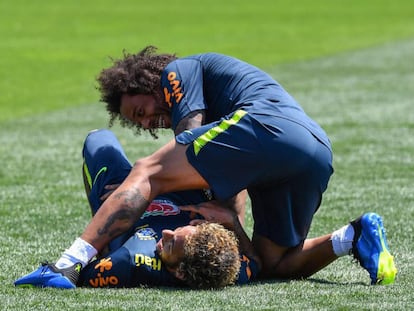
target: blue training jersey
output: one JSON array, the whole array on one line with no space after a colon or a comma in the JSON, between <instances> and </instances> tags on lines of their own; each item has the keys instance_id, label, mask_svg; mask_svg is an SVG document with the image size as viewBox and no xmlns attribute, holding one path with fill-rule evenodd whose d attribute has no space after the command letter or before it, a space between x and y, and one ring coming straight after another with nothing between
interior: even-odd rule
<instances>
[{"instance_id":1,"label":"blue training jersey","mask_svg":"<svg viewBox=\"0 0 414 311\"><path fill-rule=\"evenodd\" d=\"M134 228L128 239L118 248L111 250L109 254L88 264L82 271L78 282L78 286L96 287L135 287L144 285L149 286L168 286L185 287L185 283L178 279L165 268L156 250L156 244L162 236L162 229L169 229L173 230L182 226L188 225L190 221L190 213L181 211L177 205L191 204L201 202L197 197L201 191L186 191L185 195L181 194L170 194L166 196L161 196L152 202ZM257 275L258 271L257 265L252 259L240 254L241 265L242 263L237 284L243 284L247 283ZM192 199L188 197L193 194Z\"/></svg>"},{"instance_id":2,"label":"blue training jersey","mask_svg":"<svg viewBox=\"0 0 414 311\"><path fill-rule=\"evenodd\" d=\"M288 92L268 74L256 67L233 57L223 55L215 53L205 53L177 59L167 65L161 76L161 86L165 101L172 108L172 127L174 131L179 122L191 112L198 110L205 110L207 123L218 120L235 111L241 109L252 115L260 116L263 121L263 116L270 116L266 119L271 122L272 116L286 118L301 125L307 129L330 149L330 144L327 136L318 124L308 117L301 107Z\"/></svg>"}]
</instances>

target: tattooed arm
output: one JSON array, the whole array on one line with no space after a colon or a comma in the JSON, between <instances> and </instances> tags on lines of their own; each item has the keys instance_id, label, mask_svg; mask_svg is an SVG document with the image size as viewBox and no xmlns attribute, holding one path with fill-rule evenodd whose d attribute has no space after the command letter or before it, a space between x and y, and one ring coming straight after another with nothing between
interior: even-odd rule
<instances>
[{"instance_id":1,"label":"tattooed arm","mask_svg":"<svg viewBox=\"0 0 414 311\"><path fill-rule=\"evenodd\" d=\"M124 181L103 203L81 236L82 239L93 245L98 252L100 251L117 236L125 232L133 226L133 225L145 211L151 201L159 194L183 190L208 188L208 184L196 170L188 163L185 153L187 147L176 143L175 138L151 155L145 158L136 161L128 176Z\"/></svg>"},{"instance_id":2,"label":"tattooed arm","mask_svg":"<svg viewBox=\"0 0 414 311\"><path fill-rule=\"evenodd\" d=\"M143 213L149 204L149 203L140 192L137 188L124 189L127 187L121 185L103 204L102 206L94 216L92 220L81 237L90 243L99 251L103 249L106 245L116 237L130 229Z\"/></svg>"},{"instance_id":3,"label":"tattooed arm","mask_svg":"<svg viewBox=\"0 0 414 311\"><path fill-rule=\"evenodd\" d=\"M151 175L151 170L145 167L144 163L153 163L141 159L136 162L126 178L102 204L81 236L81 238L93 245L99 253L102 250L115 238L121 234L129 230L145 211L151 201L155 195L154 193L159 187L152 189L150 183Z\"/></svg>"},{"instance_id":4,"label":"tattooed arm","mask_svg":"<svg viewBox=\"0 0 414 311\"><path fill-rule=\"evenodd\" d=\"M108 219L104 226L104 227L98 229L98 234L101 235L107 234L109 237L113 238L123 233L122 226L115 226L118 221L120 224L125 223L129 227L131 227L135 221L131 220L138 219L141 215L140 206L145 206L144 211L149 204L140 194L139 191L130 190L124 191L114 194L114 198L120 201L120 203L122 206L120 210L113 213Z\"/></svg>"},{"instance_id":5,"label":"tattooed arm","mask_svg":"<svg viewBox=\"0 0 414 311\"><path fill-rule=\"evenodd\" d=\"M149 157L143 162L141 162L139 170L135 164L131 172L122 184L106 199L85 230L81 238L89 242L99 251L103 249L112 239L125 232L134 224L145 211L152 199L158 194L176 190L199 189L209 186L187 161L184 151L185 147L181 145L182 153L178 157L172 154L164 159L164 153L178 150L173 143L163 151L157 153ZM204 123L205 113L202 109L191 113L179 122L175 132L177 134L187 129L198 127ZM179 188L180 183L186 184ZM189 171L186 171L185 165ZM179 161L183 161L181 165Z\"/></svg>"}]
</instances>

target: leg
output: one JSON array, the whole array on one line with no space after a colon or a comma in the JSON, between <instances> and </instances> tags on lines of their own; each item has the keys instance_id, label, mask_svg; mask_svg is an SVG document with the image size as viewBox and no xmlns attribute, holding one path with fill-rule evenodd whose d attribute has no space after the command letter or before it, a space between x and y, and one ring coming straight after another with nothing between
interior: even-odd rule
<instances>
[{"instance_id":1,"label":"leg","mask_svg":"<svg viewBox=\"0 0 414 311\"><path fill-rule=\"evenodd\" d=\"M132 167L127 158L116 136L109 130L102 129L96 130L90 132L85 140L82 154L84 159L82 172L86 194L91 210L93 217L102 204L101 196L107 192L104 186L109 185L120 184L128 175ZM118 248L131 236L129 231L113 240L105 251L101 251L100 255Z\"/></svg>"},{"instance_id":2,"label":"leg","mask_svg":"<svg viewBox=\"0 0 414 311\"><path fill-rule=\"evenodd\" d=\"M318 209L329 179L332 173L331 161L332 159L330 151L323 145L309 136L306 142L309 146L305 156L304 166L294 174L287 176L284 182L277 181L248 188L252 202L253 216L255 220L253 242L263 262L263 273L265 277L296 278L308 277L332 262L337 258L333 251L330 234L314 239L306 239L314 214ZM285 164L287 168L291 167L292 171L298 164L294 159L301 158L297 150L291 153L292 161Z\"/></svg>"},{"instance_id":3,"label":"leg","mask_svg":"<svg viewBox=\"0 0 414 311\"><path fill-rule=\"evenodd\" d=\"M185 154L187 146L179 145L174 140L147 158L137 161L129 174L122 184L108 198L97 211L81 237L77 239L58 261L63 263L58 267L52 264L43 265L38 269L30 274L21 278L15 282L15 286L32 286L45 287L74 288L82 268L100 251L117 236L127 231L143 213L148 205L158 194L182 190L208 188L208 184L188 162ZM92 179L85 174L86 180L89 186ZM69 261L68 265L62 262Z\"/></svg>"},{"instance_id":4,"label":"leg","mask_svg":"<svg viewBox=\"0 0 414 311\"><path fill-rule=\"evenodd\" d=\"M295 247L290 248L280 246L266 238L259 235L254 235L253 242L256 249L260 251L259 256L264 259L262 276L266 278L272 277L281 278L305 278L310 276L328 265L338 258L333 252L331 239L331 233L317 238L307 240Z\"/></svg>"},{"instance_id":5,"label":"leg","mask_svg":"<svg viewBox=\"0 0 414 311\"><path fill-rule=\"evenodd\" d=\"M302 243L297 246L289 248L280 246L268 239L257 234L253 236L253 241L254 245L262 259L263 266L262 277L267 278L305 278L310 276L328 265L341 256L352 254L358 261L363 268L368 271L371 279L371 284L385 285L394 283L397 272L393 257L390 253L381 217L377 214L373 213L367 213L338 230L330 234L311 239L307 239Z\"/></svg>"},{"instance_id":6,"label":"leg","mask_svg":"<svg viewBox=\"0 0 414 311\"><path fill-rule=\"evenodd\" d=\"M100 197L109 190L104 189L106 185L120 184L128 175L132 167L127 158L117 138L111 131L102 129L91 131L88 135L85 140L82 153L83 157L83 163L82 172L86 195L91 207L92 214L93 216L102 204Z\"/></svg>"}]
</instances>

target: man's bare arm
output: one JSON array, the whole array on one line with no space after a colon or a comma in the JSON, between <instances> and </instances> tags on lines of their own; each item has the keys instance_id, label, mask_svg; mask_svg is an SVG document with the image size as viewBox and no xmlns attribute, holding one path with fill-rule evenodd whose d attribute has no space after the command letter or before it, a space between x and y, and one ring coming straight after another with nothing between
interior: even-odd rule
<instances>
[{"instance_id":1,"label":"man's bare arm","mask_svg":"<svg viewBox=\"0 0 414 311\"><path fill-rule=\"evenodd\" d=\"M117 211L110 215L106 222L104 226L98 229L97 232L99 235L103 235L107 234L109 237L113 238L124 232L116 225L117 221L124 223L133 223L132 220L139 218L141 213L139 207L142 205L138 202L142 202L147 207L148 203L140 194L138 190L131 190L133 189L114 194L114 197L122 202L121 205L122 205L121 209Z\"/></svg>"},{"instance_id":2,"label":"man's bare arm","mask_svg":"<svg viewBox=\"0 0 414 311\"><path fill-rule=\"evenodd\" d=\"M114 206L114 208L101 208L94 216L95 223L100 225L93 230L94 225L86 229L82 237L93 245L99 251L104 247L112 240L116 237L129 229L143 213L149 204L149 202L143 197L138 189L134 188L124 190L116 191L102 204L110 206ZM101 221L95 221L101 218Z\"/></svg>"},{"instance_id":3,"label":"man's bare arm","mask_svg":"<svg viewBox=\"0 0 414 311\"><path fill-rule=\"evenodd\" d=\"M177 135L186 130L188 130L194 128L199 127L204 124L205 118L205 111L203 110L196 110L198 111L194 111L189 114L179 122L175 130L175 135Z\"/></svg>"}]
</instances>

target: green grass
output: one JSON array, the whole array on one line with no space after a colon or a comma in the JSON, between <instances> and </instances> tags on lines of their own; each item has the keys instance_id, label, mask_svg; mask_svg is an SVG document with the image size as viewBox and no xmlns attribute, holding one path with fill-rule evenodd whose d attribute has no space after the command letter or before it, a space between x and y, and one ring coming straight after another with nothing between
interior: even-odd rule
<instances>
[{"instance_id":1,"label":"green grass","mask_svg":"<svg viewBox=\"0 0 414 311\"><path fill-rule=\"evenodd\" d=\"M238 288L230 288L220 291L187 291L164 289L101 290L79 289L72 291L14 289L12 283L15 279L37 267L40 259L54 260L82 230L88 221L89 212L83 193L80 171L82 141L88 130L106 125L106 117L101 105L93 104L20 119L14 122L5 122L0 142L2 146L0 180L2 192L0 210L0 233L2 266L0 295L6 310L60 310L64 309L117 310L193 310L313 310L321 309L358 310L411 310L414 288L411 281L414 277L411 221L414 216L412 181L414 177L414 116L411 112L412 89L408 87L414 83L414 73L405 65L413 60L414 39L402 42L302 63L278 66L272 72L296 97L310 114L323 125L331 137L335 154L335 173L322 206L315 219L310 236L315 236L332 231L363 212L372 210L384 215L390 244L400 271L395 285L384 287L371 287L366 272L347 258L340 259L308 280L285 282L271 282ZM154 143L149 136L135 137L129 131L116 127L115 131L125 146L128 156L133 159L147 154L169 139L167 134ZM251 230L251 217L249 212L247 225Z\"/></svg>"},{"instance_id":2,"label":"green grass","mask_svg":"<svg viewBox=\"0 0 414 311\"><path fill-rule=\"evenodd\" d=\"M81 5L71 1L51 2L5 1L0 4L0 48L0 88L2 92L0 113L0 259L0 302L2 310L307 310L414 310L414 252L412 246L414 210L414 116L412 112L414 47L412 15L413 9L410 1L346 1L300 1L300 6L287 1L269 1L265 7L258 2L229 1L222 4L223 13L211 21L206 13L219 12L216 1L190 5L181 12L175 7L161 7L160 2L136 4L125 3L86 1ZM368 274L347 257L340 259L308 280L284 282L269 282L215 291L189 291L166 289L131 289L109 290L78 289L73 291L46 289L15 289L12 281L36 268L42 259L55 260L89 222L89 210L83 193L81 173L81 148L86 133L91 129L106 126L107 118L93 88L93 77L107 61L106 55L119 55L122 48L135 50L150 42L158 45L165 51L172 50L185 54L205 50L217 50L234 54L264 67L295 96L309 114L325 128L333 143L335 172L310 232L311 237L330 232L365 211L376 211L384 216L390 245L400 271L395 285L384 287L369 286ZM149 136L137 137L125 129L114 127L131 160L147 155L172 137L168 132L155 142ZM251 233L251 214L247 213L247 229ZM187 19L176 19L178 12ZM147 31L138 31L145 24ZM271 22L276 25L265 28Z\"/></svg>"},{"instance_id":3,"label":"green grass","mask_svg":"<svg viewBox=\"0 0 414 311\"><path fill-rule=\"evenodd\" d=\"M236 0L223 1L219 0L201 1L180 0L174 1L101 0L80 1L64 0L59 1L41 0L37 1L15 0L0 2L0 88L2 95L0 99L0 121L13 118L98 101L94 79L102 68L109 65L108 56L120 57L123 49L134 52L149 44L157 45L164 52L176 52L181 55L207 51L216 51L234 55L262 67L334 54L341 51L349 51L393 40L414 36L414 6L410 0L395 1L383 0L358 1L300 0L294 2L287 0L263 0L258 1Z\"/></svg>"}]
</instances>

